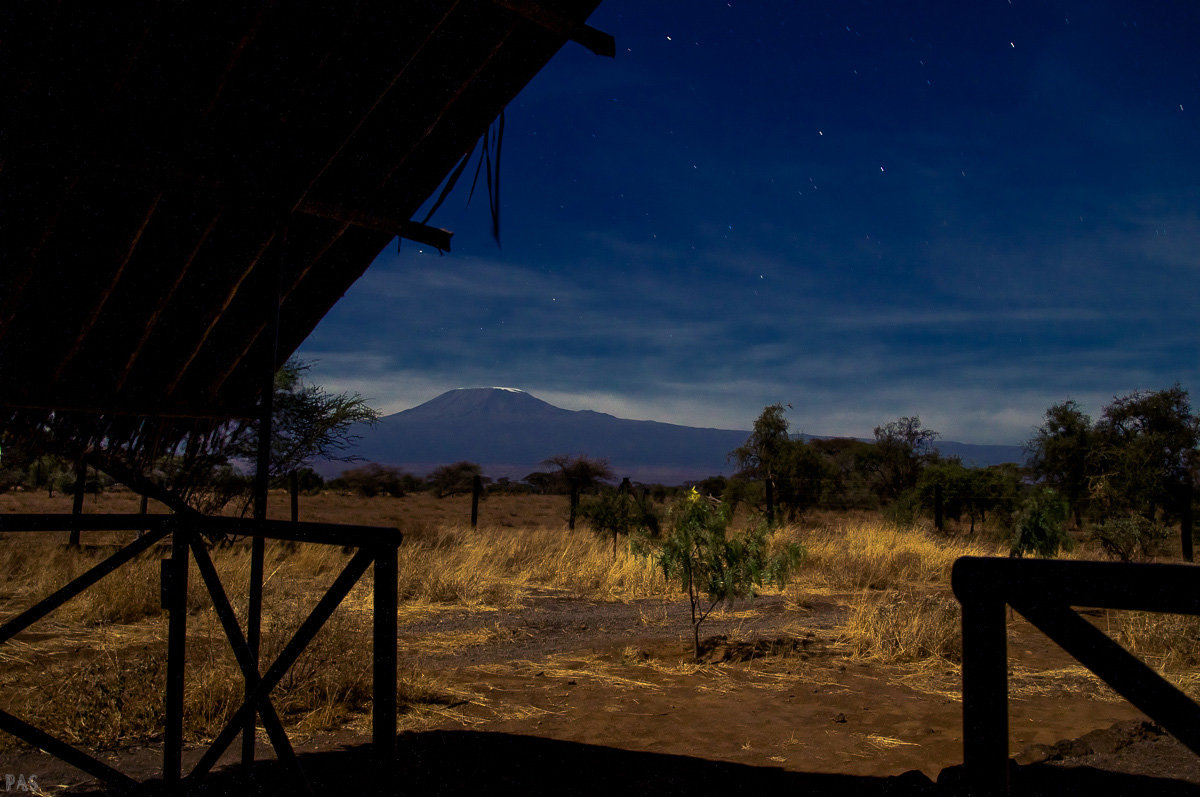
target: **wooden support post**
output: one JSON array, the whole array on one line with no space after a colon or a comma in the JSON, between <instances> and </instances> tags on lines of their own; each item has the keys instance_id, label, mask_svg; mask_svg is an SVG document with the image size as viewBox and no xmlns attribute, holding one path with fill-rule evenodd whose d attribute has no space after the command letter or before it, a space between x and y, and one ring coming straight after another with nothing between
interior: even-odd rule
<instances>
[{"instance_id":1,"label":"wooden support post","mask_svg":"<svg viewBox=\"0 0 1200 797\"><path fill-rule=\"evenodd\" d=\"M969 796L976 797L987 795L1003 795L1008 793L1008 735L1006 605L1004 600L993 595L975 594L962 602L963 750Z\"/></svg>"},{"instance_id":2,"label":"wooden support post","mask_svg":"<svg viewBox=\"0 0 1200 797\"><path fill-rule=\"evenodd\" d=\"M270 472L273 404L277 360L282 267L286 251L287 229L285 224L278 236L280 243L280 252L276 259L276 283L268 326L271 337L268 359L263 364L260 405L254 489L254 520L266 521ZM263 536L255 535L252 540L246 627L247 644L251 655L252 669L257 672L260 658L261 624L265 545ZM246 715L242 729L241 763L247 767L254 762L257 713L252 711ZM245 686L245 699L249 701L257 685L247 678Z\"/></svg>"},{"instance_id":3,"label":"wooden support post","mask_svg":"<svg viewBox=\"0 0 1200 797\"><path fill-rule=\"evenodd\" d=\"M472 530L478 527L478 513L480 497L482 492L482 477L477 474L473 476L472 483L471 525Z\"/></svg>"},{"instance_id":4,"label":"wooden support post","mask_svg":"<svg viewBox=\"0 0 1200 797\"><path fill-rule=\"evenodd\" d=\"M293 470L289 472L290 515L291 517L291 522L295 523L299 522L299 475L297 471Z\"/></svg>"},{"instance_id":5,"label":"wooden support post","mask_svg":"<svg viewBox=\"0 0 1200 797\"><path fill-rule=\"evenodd\" d=\"M262 600L264 573L265 543L263 536L252 537L247 618L247 642L253 667L257 671L260 658ZM266 520L268 478L271 424L270 417L271 398L265 397L264 404L266 408L259 424L259 436L258 459L256 477L254 519ZM244 766L254 763L257 714L252 712L246 718L243 728L241 759ZM256 685L247 679L245 686L245 696L248 701Z\"/></svg>"},{"instance_id":6,"label":"wooden support post","mask_svg":"<svg viewBox=\"0 0 1200 797\"><path fill-rule=\"evenodd\" d=\"M185 682L186 632L186 610L188 566L188 530L175 530L172 535L172 554L163 570L167 582L164 586L168 613L167 669L165 704L165 734L163 768L163 779L168 788L178 785L181 779L182 765L184 690Z\"/></svg>"},{"instance_id":7,"label":"wooden support post","mask_svg":"<svg viewBox=\"0 0 1200 797\"><path fill-rule=\"evenodd\" d=\"M87 466L81 455L75 464L75 481L73 489L73 497L72 514L76 517L82 514L83 508ZM81 542L80 535L80 529L78 525L74 525L70 532L68 545L72 547L79 547Z\"/></svg>"},{"instance_id":8,"label":"wooden support post","mask_svg":"<svg viewBox=\"0 0 1200 797\"><path fill-rule=\"evenodd\" d=\"M775 504L773 479L769 476L764 480L765 486L766 518L768 526L774 527L775 523Z\"/></svg>"},{"instance_id":9,"label":"wooden support post","mask_svg":"<svg viewBox=\"0 0 1200 797\"><path fill-rule=\"evenodd\" d=\"M254 520L266 520L269 483L274 382L274 370L264 382L258 427L258 440L254 492ZM260 657L262 600L264 572L265 545L263 536L256 535L252 538L246 631L247 642L251 656L253 669L257 670ZM251 711L246 717L242 730L242 742L241 759L244 766L252 765L255 755L255 737L257 722L257 714ZM248 701L256 686L248 678L245 687L245 696Z\"/></svg>"},{"instance_id":10,"label":"wooden support post","mask_svg":"<svg viewBox=\"0 0 1200 797\"><path fill-rule=\"evenodd\" d=\"M389 546L377 550L374 563L373 616L373 691L372 741L376 756L381 763L389 763L394 755L397 720L397 641L396 628L397 618L398 560L396 547Z\"/></svg>"},{"instance_id":11,"label":"wooden support post","mask_svg":"<svg viewBox=\"0 0 1200 797\"><path fill-rule=\"evenodd\" d=\"M1193 539L1194 523L1194 512L1193 508L1194 496L1194 488L1190 482L1182 489L1181 524L1181 541L1183 558L1190 563L1194 561Z\"/></svg>"},{"instance_id":12,"label":"wooden support post","mask_svg":"<svg viewBox=\"0 0 1200 797\"><path fill-rule=\"evenodd\" d=\"M935 529L939 532L944 531L943 498L943 489L941 483L934 484L934 521Z\"/></svg>"}]
</instances>

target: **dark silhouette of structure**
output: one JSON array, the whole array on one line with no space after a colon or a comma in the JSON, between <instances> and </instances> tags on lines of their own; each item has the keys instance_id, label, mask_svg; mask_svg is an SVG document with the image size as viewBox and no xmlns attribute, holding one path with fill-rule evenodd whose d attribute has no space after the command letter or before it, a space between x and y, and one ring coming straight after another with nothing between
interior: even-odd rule
<instances>
[{"instance_id":1,"label":"dark silhouette of structure","mask_svg":"<svg viewBox=\"0 0 1200 797\"><path fill-rule=\"evenodd\" d=\"M5 109L0 158L0 428L13 439L68 446L80 465L101 468L143 492L155 489L138 471L156 456L235 419L256 419L260 431L254 520L206 517L175 501L173 516L2 515L4 533L145 529L146 534L0 628L5 641L139 554L169 539L172 555L162 563L163 593L169 616L163 783L180 786L187 571L194 557L245 679L245 702L187 780L201 777L240 732L244 763L253 762L255 718L261 719L277 756L294 773L298 763L271 703L270 691L358 578L374 567L374 747L377 758L390 759L395 745L396 561L399 532L387 529L267 521L265 505L273 375L381 250L397 236L448 250L451 234L411 218L444 181L459 174L479 142L498 147L501 129L488 130L510 100L569 39L612 56L613 39L584 24L599 0L437 0L405 4L376 0L353 3L181 2L153 6L15 2L0 9L0 101ZM261 671L258 658L263 546L267 538L347 545L359 549L275 662ZM208 557L204 537L233 533L253 538L246 627L240 626ZM130 777L1 709L0 727L115 786L133 786Z\"/></svg>"}]
</instances>

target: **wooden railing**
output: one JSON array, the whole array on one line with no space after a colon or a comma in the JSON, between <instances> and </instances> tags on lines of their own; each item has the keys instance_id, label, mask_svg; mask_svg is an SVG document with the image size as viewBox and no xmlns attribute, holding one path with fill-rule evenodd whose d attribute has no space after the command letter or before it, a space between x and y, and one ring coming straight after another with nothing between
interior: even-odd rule
<instances>
[{"instance_id":1,"label":"wooden railing","mask_svg":"<svg viewBox=\"0 0 1200 797\"><path fill-rule=\"evenodd\" d=\"M146 529L145 533L22 613L0 625L0 645L141 554L169 538L171 555L162 561L163 601L168 613L164 744L162 778L168 789L205 776L252 716L259 715L277 757L297 773L299 790L309 791L294 751L271 702L271 692L359 579L373 566L373 693L372 744L380 760L389 760L395 752L397 687L396 676L397 550L402 538L397 529L349 525L248 520L237 518L172 515L142 515L0 514L0 533L23 533ZM272 663L261 672L207 550L206 537L227 535L343 546L358 549ZM246 684L246 699L185 778L182 772L183 712L189 557L193 557ZM0 728L117 788L133 789L137 781L84 751L0 709Z\"/></svg>"},{"instance_id":2,"label":"wooden railing","mask_svg":"<svg viewBox=\"0 0 1200 797\"><path fill-rule=\"evenodd\" d=\"M962 606L963 654L963 714L964 770L971 795L1007 794L1009 785L1006 605L1013 608L1117 692L1195 752L1200 755L1200 706L1071 608L1088 607L1200 615L1200 569L1191 565L1121 563L964 557L956 561L952 575L953 590Z\"/></svg>"}]
</instances>

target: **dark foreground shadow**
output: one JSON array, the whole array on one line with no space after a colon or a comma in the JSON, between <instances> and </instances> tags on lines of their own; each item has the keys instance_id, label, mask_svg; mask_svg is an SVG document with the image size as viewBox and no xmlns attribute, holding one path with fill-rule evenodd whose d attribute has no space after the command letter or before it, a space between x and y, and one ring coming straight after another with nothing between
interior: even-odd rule
<instances>
[{"instance_id":1,"label":"dark foreground shadow","mask_svg":"<svg viewBox=\"0 0 1200 797\"><path fill-rule=\"evenodd\" d=\"M790 772L775 768L753 767L692 757L646 753L519 735L466 731L433 731L400 735L395 760L384 766L376 763L368 746L301 755L301 762L313 794L354 795L456 795L507 794L537 796L647 794L665 797L677 795L769 793L858 797L961 794L958 768L947 769L935 783L919 771L884 777ZM1014 793L1038 795L1200 795L1200 787L1174 780L1117 774L1094 769L1032 765L1014 770ZM185 792L194 795L292 795L305 793L292 774L273 761L263 761L246 770L234 766L212 774ZM161 792L160 784L148 784L153 792Z\"/></svg>"}]
</instances>

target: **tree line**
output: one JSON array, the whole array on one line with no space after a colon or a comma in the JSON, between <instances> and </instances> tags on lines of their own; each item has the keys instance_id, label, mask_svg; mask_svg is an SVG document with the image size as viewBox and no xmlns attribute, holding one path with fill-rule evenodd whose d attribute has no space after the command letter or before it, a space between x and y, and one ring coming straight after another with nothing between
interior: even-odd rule
<instances>
[{"instance_id":1,"label":"tree line","mask_svg":"<svg viewBox=\"0 0 1200 797\"><path fill-rule=\"evenodd\" d=\"M1160 554L1163 542L1179 530L1182 556L1191 562L1196 481L1200 472L1200 423L1192 409L1187 391L1177 384L1165 390L1136 392L1114 399L1094 422L1073 399L1051 406L1025 446L1029 462L969 468L956 458L944 458L935 450L938 433L922 425L918 416L903 417L875 428L873 442L850 439L804 439L791 433L783 404L765 407L745 444L729 454L739 469L732 479L714 478L700 483L700 489L731 504L750 503L771 523L795 519L810 509L878 509L897 522L911 522L920 514L932 520L936 529L945 530L949 521L968 525L968 534L990 518L993 526L1010 535L1013 553L1050 555L1071 544L1068 527L1095 541L1115 557L1127 560Z\"/></svg>"},{"instance_id":2,"label":"tree line","mask_svg":"<svg viewBox=\"0 0 1200 797\"><path fill-rule=\"evenodd\" d=\"M942 532L951 526L972 534L983 523L1010 536L1013 552L1049 555L1072 542L1067 528L1095 540L1115 557L1128 560L1156 555L1170 536L1179 533L1182 557L1193 559L1192 532L1200 458L1200 423L1191 407L1188 392L1180 386L1117 397L1094 420L1072 399L1051 406L1025 446L1029 461L978 468L939 455L935 444L940 435L910 415L874 427L872 440L805 438L792 432L783 403L764 407L744 444L728 454L737 472L679 485L612 483L614 475L606 460L580 455L553 455L521 480L487 479L478 464L465 461L444 465L422 477L371 462L348 469L327 483L309 467L316 459L352 462L353 427L379 417L358 394L332 394L304 380L308 364L293 359L280 370L275 381L269 475L273 486L290 488L295 509L297 494L331 488L366 495L401 495L426 490L443 497L485 489L492 492L569 495L568 525L573 529L578 517L615 538L631 528L650 528L657 522L654 507L692 488L723 503L732 512L740 506L761 515L768 525L796 520L811 510L879 510L899 524L926 517ZM16 433L9 427L0 432L0 490L19 488L84 494L121 482L177 511L217 512L234 501L248 507L252 484L246 469L258 448L256 423L232 422L191 431L168 446L143 435L124 442L110 432L103 444L80 444L66 416Z\"/></svg>"}]
</instances>

